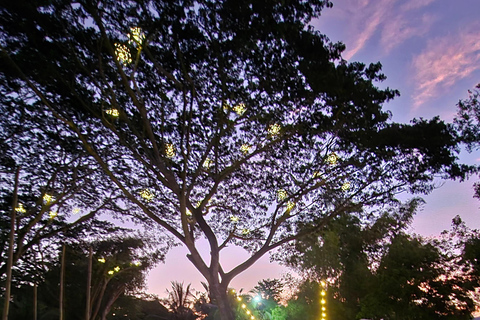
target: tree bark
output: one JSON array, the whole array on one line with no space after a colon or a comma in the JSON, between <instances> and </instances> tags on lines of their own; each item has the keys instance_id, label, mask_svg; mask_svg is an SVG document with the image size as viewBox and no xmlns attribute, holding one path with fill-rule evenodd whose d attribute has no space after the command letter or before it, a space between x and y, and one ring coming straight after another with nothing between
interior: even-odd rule
<instances>
[{"instance_id":1,"label":"tree bark","mask_svg":"<svg viewBox=\"0 0 480 320\"><path fill-rule=\"evenodd\" d=\"M60 303L59 301L60 307L60 315L59 320L64 320L64 287L65 267L65 245L64 243L62 250L61 266L60 283Z\"/></svg>"},{"instance_id":2,"label":"tree bark","mask_svg":"<svg viewBox=\"0 0 480 320\"><path fill-rule=\"evenodd\" d=\"M11 219L9 239L9 247L7 264L7 268L6 272L7 276L5 287L5 296L4 307L2 316L2 320L8 320L9 306L11 291L12 270L13 264L14 243L15 231L16 213L18 190L18 186L20 167L18 167L16 171L15 178L15 182L13 198L12 206Z\"/></svg>"},{"instance_id":3,"label":"tree bark","mask_svg":"<svg viewBox=\"0 0 480 320\"><path fill-rule=\"evenodd\" d=\"M225 286L220 283L212 283L209 281L211 299L214 304L217 305L221 320L235 320L235 316L233 312L232 307L228 299L227 290L226 286Z\"/></svg>"},{"instance_id":4,"label":"tree bark","mask_svg":"<svg viewBox=\"0 0 480 320\"><path fill-rule=\"evenodd\" d=\"M86 299L86 303L85 320L90 320L91 308L91 289L92 269L93 249L94 248L90 247L89 252L88 270L87 279Z\"/></svg>"}]
</instances>

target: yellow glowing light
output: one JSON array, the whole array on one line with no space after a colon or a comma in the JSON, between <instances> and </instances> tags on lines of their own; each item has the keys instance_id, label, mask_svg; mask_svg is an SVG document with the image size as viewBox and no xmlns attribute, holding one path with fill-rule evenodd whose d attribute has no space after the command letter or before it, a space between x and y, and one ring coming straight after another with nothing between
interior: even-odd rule
<instances>
[{"instance_id":1,"label":"yellow glowing light","mask_svg":"<svg viewBox=\"0 0 480 320\"><path fill-rule=\"evenodd\" d=\"M325 299L321 299L320 303L321 301L321 304L325 304L326 303Z\"/></svg>"},{"instance_id":2,"label":"yellow glowing light","mask_svg":"<svg viewBox=\"0 0 480 320\"><path fill-rule=\"evenodd\" d=\"M75 208L73 209L72 210L73 215L74 214L78 214L81 210L80 208Z\"/></svg>"},{"instance_id":3,"label":"yellow glowing light","mask_svg":"<svg viewBox=\"0 0 480 320\"><path fill-rule=\"evenodd\" d=\"M322 297L323 296L327 295L326 294L326 293L323 289L321 292Z\"/></svg>"},{"instance_id":4,"label":"yellow glowing light","mask_svg":"<svg viewBox=\"0 0 480 320\"><path fill-rule=\"evenodd\" d=\"M326 313L322 313L322 317L326 318Z\"/></svg>"},{"instance_id":5,"label":"yellow glowing light","mask_svg":"<svg viewBox=\"0 0 480 320\"><path fill-rule=\"evenodd\" d=\"M326 309L323 305L321 309L322 311L326 311Z\"/></svg>"},{"instance_id":6,"label":"yellow glowing light","mask_svg":"<svg viewBox=\"0 0 480 320\"><path fill-rule=\"evenodd\" d=\"M15 208L15 211L21 213L26 213L26 209L24 208L22 203L20 203L19 202L18 207Z\"/></svg>"},{"instance_id":7,"label":"yellow glowing light","mask_svg":"<svg viewBox=\"0 0 480 320\"><path fill-rule=\"evenodd\" d=\"M236 292L236 290L235 289L231 289L231 293L235 294Z\"/></svg>"},{"instance_id":8,"label":"yellow glowing light","mask_svg":"<svg viewBox=\"0 0 480 320\"><path fill-rule=\"evenodd\" d=\"M327 158L327 162L331 165L335 165L337 163L338 157L335 153L331 153Z\"/></svg>"},{"instance_id":9,"label":"yellow glowing light","mask_svg":"<svg viewBox=\"0 0 480 320\"><path fill-rule=\"evenodd\" d=\"M50 194L45 194L43 197L44 202L47 204L48 204L54 201L54 200L53 196L49 195Z\"/></svg>"},{"instance_id":10,"label":"yellow glowing light","mask_svg":"<svg viewBox=\"0 0 480 320\"><path fill-rule=\"evenodd\" d=\"M245 309L247 307L245 306L247 305L243 304L240 306Z\"/></svg>"},{"instance_id":11,"label":"yellow glowing light","mask_svg":"<svg viewBox=\"0 0 480 320\"><path fill-rule=\"evenodd\" d=\"M295 207L295 203L291 201L288 201L287 204L287 210L291 210Z\"/></svg>"},{"instance_id":12,"label":"yellow glowing light","mask_svg":"<svg viewBox=\"0 0 480 320\"><path fill-rule=\"evenodd\" d=\"M351 182L346 182L342 185L341 189L344 191L348 191L346 190L350 189L351 184L349 183Z\"/></svg>"},{"instance_id":13,"label":"yellow glowing light","mask_svg":"<svg viewBox=\"0 0 480 320\"><path fill-rule=\"evenodd\" d=\"M114 117L118 117L120 114L118 109L112 108L111 109L107 109L105 112L105 113Z\"/></svg>"},{"instance_id":14,"label":"yellow glowing light","mask_svg":"<svg viewBox=\"0 0 480 320\"><path fill-rule=\"evenodd\" d=\"M118 266L117 265L114 269L115 272L119 272L120 271L120 267Z\"/></svg>"},{"instance_id":15,"label":"yellow glowing light","mask_svg":"<svg viewBox=\"0 0 480 320\"><path fill-rule=\"evenodd\" d=\"M313 179L321 178L322 176L322 175L319 171L315 171L313 174Z\"/></svg>"},{"instance_id":16,"label":"yellow glowing light","mask_svg":"<svg viewBox=\"0 0 480 320\"><path fill-rule=\"evenodd\" d=\"M115 53L117 60L118 61L124 65L126 65L132 62L132 60L130 52L126 45L118 43L116 43L114 44L115 48Z\"/></svg>"},{"instance_id":17,"label":"yellow glowing light","mask_svg":"<svg viewBox=\"0 0 480 320\"><path fill-rule=\"evenodd\" d=\"M223 102L223 107L224 111L228 111L230 108L229 104L225 102L224 104Z\"/></svg>"},{"instance_id":18,"label":"yellow glowing light","mask_svg":"<svg viewBox=\"0 0 480 320\"><path fill-rule=\"evenodd\" d=\"M145 199L146 201L150 201L154 198L154 194L148 189L145 189L140 192L141 197Z\"/></svg>"},{"instance_id":19,"label":"yellow glowing light","mask_svg":"<svg viewBox=\"0 0 480 320\"><path fill-rule=\"evenodd\" d=\"M135 44L139 46L141 49L141 44L142 46L144 39L145 41L145 35L139 27L131 27L130 29L130 33L127 34L127 35L129 39L129 44Z\"/></svg>"},{"instance_id":20,"label":"yellow glowing light","mask_svg":"<svg viewBox=\"0 0 480 320\"><path fill-rule=\"evenodd\" d=\"M278 135L280 133L281 127L279 124L276 123L269 126L268 131L269 135L273 137L274 136Z\"/></svg>"},{"instance_id":21,"label":"yellow glowing light","mask_svg":"<svg viewBox=\"0 0 480 320\"><path fill-rule=\"evenodd\" d=\"M239 297L237 297L237 301L242 301L242 299L239 295Z\"/></svg>"},{"instance_id":22,"label":"yellow glowing light","mask_svg":"<svg viewBox=\"0 0 480 320\"><path fill-rule=\"evenodd\" d=\"M230 216L230 219L232 223L237 223L239 220L238 216Z\"/></svg>"},{"instance_id":23,"label":"yellow glowing light","mask_svg":"<svg viewBox=\"0 0 480 320\"><path fill-rule=\"evenodd\" d=\"M168 158L173 158L176 154L175 148L173 144L167 143L165 146L165 153Z\"/></svg>"},{"instance_id":24,"label":"yellow glowing light","mask_svg":"<svg viewBox=\"0 0 480 320\"><path fill-rule=\"evenodd\" d=\"M186 209L186 215L188 216L192 216L192 212L188 209Z\"/></svg>"},{"instance_id":25,"label":"yellow glowing light","mask_svg":"<svg viewBox=\"0 0 480 320\"><path fill-rule=\"evenodd\" d=\"M113 270L109 270L108 273L109 275L113 275L114 273L114 271Z\"/></svg>"},{"instance_id":26,"label":"yellow glowing light","mask_svg":"<svg viewBox=\"0 0 480 320\"><path fill-rule=\"evenodd\" d=\"M322 287L326 287L326 282L325 281L321 281L320 283Z\"/></svg>"},{"instance_id":27,"label":"yellow glowing light","mask_svg":"<svg viewBox=\"0 0 480 320\"><path fill-rule=\"evenodd\" d=\"M251 319L252 320L256 319L255 318L252 314Z\"/></svg>"},{"instance_id":28,"label":"yellow glowing light","mask_svg":"<svg viewBox=\"0 0 480 320\"><path fill-rule=\"evenodd\" d=\"M277 192L277 197L279 201L281 201L287 198L288 196L288 195L287 191L283 189L279 189Z\"/></svg>"},{"instance_id":29,"label":"yellow glowing light","mask_svg":"<svg viewBox=\"0 0 480 320\"><path fill-rule=\"evenodd\" d=\"M247 315L250 315L251 313L250 309L249 311L248 309L246 312Z\"/></svg>"},{"instance_id":30,"label":"yellow glowing light","mask_svg":"<svg viewBox=\"0 0 480 320\"><path fill-rule=\"evenodd\" d=\"M246 144L242 144L241 148L240 146L240 150L241 150L243 154L247 154L249 151L251 147L250 145Z\"/></svg>"},{"instance_id":31,"label":"yellow glowing light","mask_svg":"<svg viewBox=\"0 0 480 320\"><path fill-rule=\"evenodd\" d=\"M100 258L99 257L98 262L103 263L107 262L106 261L104 258Z\"/></svg>"},{"instance_id":32,"label":"yellow glowing light","mask_svg":"<svg viewBox=\"0 0 480 320\"><path fill-rule=\"evenodd\" d=\"M50 211L49 214L50 219L54 219L56 216L57 218L58 212L54 211Z\"/></svg>"},{"instance_id":33,"label":"yellow glowing light","mask_svg":"<svg viewBox=\"0 0 480 320\"><path fill-rule=\"evenodd\" d=\"M233 107L233 109L239 116L243 115L246 110L245 104L241 103Z\"/></svg>"},{"instance_id":34,"label":"yellow glowing light","mask_svg":"<svg viewBox=\"0 0 480 320\"><path fill-rule=\"evenodd\" d=\"M245 228L245 229L242 230L242 234L244 235L248 235L250 232L250 230Z\"/></svg>"},{"instance_id":35,"label":"yellow glowing light","mask_svg":"<svg viewBox=\"0 0 480 320\"><path fill-rule=\"evenodd\" d=\"M134 265L138 267L141 266L141 262L137 261L135 263L134 261Z\"/></svg>"},{"instance_id":36,"label":"yellow glowing light","mask_svg":"<svg viewBox=\"0 0 480 320\"><path fill-rule=\"evenodd\" d=\"M203 166L205 169L209 169L211 165L213 162L210 158L206 158L203 164Z\"/></svg>"}]
</instances>

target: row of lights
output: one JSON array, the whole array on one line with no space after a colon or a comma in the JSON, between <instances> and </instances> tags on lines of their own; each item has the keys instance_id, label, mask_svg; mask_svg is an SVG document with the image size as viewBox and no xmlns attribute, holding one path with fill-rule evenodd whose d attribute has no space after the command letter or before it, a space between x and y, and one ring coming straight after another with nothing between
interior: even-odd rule
<instances>
[{"instance_id":1,"label":"row of lights","mask_svg":"<svg viewBox=\"0 0 480 320\"><path fill-rule=\"evenodd\" d=\"M244 310L245 314L251 319L249 320L254 320L256 319L254 315L253 315L251 310L249 310L245 302L243 302L243 298L241 296L237 296L235 290L232 290L232 292L235 296L237 301L240 303L243 303L239 306L241 306L242 310Z\"/></svg>"}]
</instances>

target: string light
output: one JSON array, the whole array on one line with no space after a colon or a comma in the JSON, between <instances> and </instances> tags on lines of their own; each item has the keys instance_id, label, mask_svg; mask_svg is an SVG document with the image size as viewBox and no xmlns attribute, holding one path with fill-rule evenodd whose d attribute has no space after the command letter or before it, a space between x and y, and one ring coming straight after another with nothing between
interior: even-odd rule
<instances>
[{"instance_id":1,"label":"string light","mask_svg":"<svg viewBox=\"0 0 480 320\"><path fill-rule=\"evenodd\" d=\"M237 223L239 220L238 216L230 216L230 219L232 223Z\"/></svg>"},{"instance_id":2,"label":"string light","mask_svg":"<svg viewBox=\"0 0 480 320\"><path fill-rule=\"evenodd\" d=\"M118 43L116 43L114 44L115 48L115 53L117 60L118 61L124 65L126 65L132 62L132 60L130 52L126 45Z\"/></svg>"},{"instance_id":3,"label":"string light","mask_svg":"<svg viewBox=\"0 0 480 320\"><path fill-rule=\"evenodd\" d=\"M145 189L140 192L141 197L145 199L147 202L152 200L153 199L155 195L148 189Z\"/></svg>"},{"instance_id":4,"label":"string light","mask_svg":"<svg viewBox=\"0 0 480 320\"><path fill-rule=\"evenodd\" d=\"M233 107L233 109L239 116L241 116L245 113L246 109L245 104L241 103L236 105Z\"/></svg>"},{"instance_id":5,"label":"string light","mask_svg":"<svg viewBox=\"0 0 480 320\"><path fill-rule=\"evenodd\" d=\"M105 258L100 258L99 257L98 262L103 263L104 263L106 262Z\"/></svg>"},{"instance_id":6,"label":"string light","mask_svg":"<svg viewBox=\"0 0 480 320\"><path fill-rule=\"evenodd\" d=\"M278 197L279 201L281 201L287 198L288 196L288 192L283 189L279 189L277 192L277 199Z\"/></svg>"},{"instance_id":7,"label":"string light","mask_svg":"<svg viewBox=\"0 0 480 320\"><path fill-rule=\"evenodd\" d=\"M57 218L58 212L54 211L50 211L49 213L49 217L50 219L54 219L56 216Z\"/></svg>"},{"instance_id":8,"label":"string light","mask_svg":"<svg viewBox=\"0 0 480 320\"><path fill-rule=\"evenodd\" d=\"M19 202L18 207L15 208L15 211L21 213L26 213L26 209L24 208L22 203L20 203Z\"/></svg>"},{"instance_id":9,"label":"string light","mask_svg":"<svg viewBox=\"0 0 480 320\"><path fill-rule=\"evenodd\" d=\"M130 29L130 33L127 34L127 35L129 39L129 44L135 44L139 46L141 49L142 44L145 39L145 34L143 33L141 28L137 27L131 27Z\"/></svg>"},{"instance_id":10,"label":"string light","mask_svg":"<svg viewBox=\"0 0 480 320\"><path fill-rule=\"evenodd\" d=\"M346 190L350 189L351 184L349 183L351 182L346 182L342 185L341 189L344 191L348 191Z\"/></svg>"},{"instance_id":11,"label":"string light","mask_svg":"<svg viewBox=\"0 0 480 320\"><path fill-rule=\"evenodd\" d=\"M250 230L246 228L245 227L242 231L243 236L244 235L248 235L250 232Z\"/></svg>"},{"instance_id":12,"label":"string light","mask_svg":"<svg viewBox=\"0 0 480 320\"><path fill-rule=\"evenodd\" d=\"M114 271L113 270L109 270L108 273L109 275L113 275L114 273Z\"/></svg>"},{"instance_id":13,"label":"string light","mask_svg":"<svg viewBox=\"0 0 480 320\"><path fill-rule=\"evenodd\" d=\"M137 261L136 262L135 260L134 265L138 267L141 266L141 262Z\"/></svg>"},{"instance_id":14,"label":"string light","mask_svg":"<svg viewBox=\"0 0 480 320\"><path fill-rule=\"evenodd\" d=\"M118 117L120 114L118 109L112 108L111 109L107 109L105 112L105 113L114 117Z\"/></svg>"},{"instance_id":15,"label":"string light","mask_svg":"<svg viewBox=\"0 0 480 320\"><path fill-rule=\"evenodd\" d=\"M48 194L44 194L43 198L43 202L44 200L45 204L48 204L54 201L54 200L53 196L52 196Z\"/></svg>"},{"instance_id":16,"label":"string light","mask_svg":"<svg viewBox=\"0 0 480 320\"><path fill-rule=\"evenodd\" d=\"M247 154L249 151L251 147L250 145L246 144L242 144L242 147L241 145L240 149L243 154Z\"/></svg>"},{"instance_id":17,"label":"string light","mask_svg":"<svg viewBox=\"0 0 480 320\"><path fill-rule=\"evenodd\" d=\"M326 315L327 317L326 310L326 302L325 298L326 294L326 283L325 281L321 281L320 283L321 287L321 293L320 291L321 299L320 301L322 313L321 314L321 320L326 320Z\"/></svg>"},{"instance_id":18,"label":"string light","mask_svg":"<svg viewBox=\"0 0 480 320\"><path fill-rule=\"evenodd\" d=\"M315 179L323 177L322 176L322 175L319 171L315 171L312 176L314 180Z\"/></svg>"},{"instance_id":19,"label":"string light","mask_svg":"<svg viewBox=\"0 0 480 320\"><path fill-rule=\"evenodd\" d=\"M173 158L176 154L175 148L173 144L167 143L165 146L165 153L168 158Z\"/></svg>"},{"instance_id":20,"label":"string light","mask_svg":"<svg viewBox=\"0 0 480 320\"><path fill-rule=\"evenodd\" d=\"M118 266L117 265L114 269L115 272L119 272L120 271L120 267Z\"/></svg>"},{"instance_id":21,"label":"string light","mask_svg":"<svg viewBox=\"0 0 480 320\"><path fill-rule=\"evenodd\" d=\"M72 210L73 215L74 214L78 214L80 212L80 208L75 208L73 209Z\"/></svg>"},{"instance_id":22,"label":"string light","mask_svg":"<svg viewBox=\"0 0 480 320\"><path fill-rule=\"evenodd\" d=\"M331 165L335 165L337 163L338 157L335 153L331 153L327 158L327 162Z\"/></svg>"},{"instance_id":23,"label":"string light","mask_svg":"<svg viewBox=\"0 0 480 320\"><path fill-rule=\"evenodd\" d=\"M209 158L206 158L203 164L203 166L205 169L209 169L213 161Z\"/></svg>"},{"instance_id":24,"label":"string light","mask_svg":"<svg viewBox=\"0 0 480 320\"><path fill-rule=\"evenodd\" d=\"M281 129L281 126L278 124L276 123L269 126L268 131L269 135L273 137L279 134Z\"/></svg>"},{"instance_id":25,"label":"string light","mask_svg":"<svg viewBox=\"0 0 480 320\"><path fill-rule=\"evenodd\" d=\"M287 204L287 209L288 211L292 210L295 206L295 203L291 201L288 201Z\"/></svg>"}]
</instances>

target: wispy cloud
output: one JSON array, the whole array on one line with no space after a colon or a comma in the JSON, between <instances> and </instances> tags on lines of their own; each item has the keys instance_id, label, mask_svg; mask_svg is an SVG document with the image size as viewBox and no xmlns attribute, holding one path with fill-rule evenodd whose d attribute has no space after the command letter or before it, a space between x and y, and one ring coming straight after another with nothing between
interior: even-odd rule
<instances>
[{"instance_id":1,"label":"wispy cloud","mask_svg":"<svg viewBox=\"0 0 480 320\"><path fill-rule=\"evenodd\" d=\"M347 49L344 53L344 58L348 60L363 49L370 40L376 37L380 37L379 46L383 53L388 53L396 47L412 37L425 35L431 28L436 18L433 14L422 14L418 11L428 5L437 0L410 0L406 1L396 0L370 1L369 0L359 1L349 0L349 10L344 12L344 17L348 24L350 38L344 39L347 45Z\"/></svg>"},{"instance_id":2,"label":"wispy cloud","mask_svg":"<svg viewBox=\"0 0 480 320\"><path fill-rule=\"evenodd\" d=\"M477 23L456 34L452 34L443 37L432 39L428 42L424 51L414 58L412 63L414 76L415 89L413 94L414 110L426 102L439 95L440 92L447 90L458 81L467 77L477 70L480 70L480 33L478 32L480 25Z\"/></svg>"}]
</instances>

